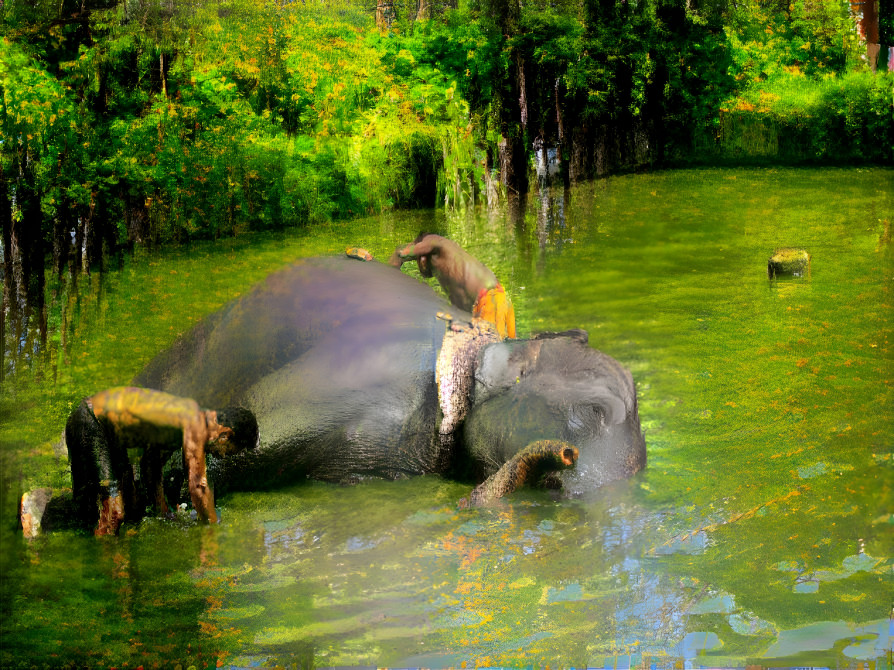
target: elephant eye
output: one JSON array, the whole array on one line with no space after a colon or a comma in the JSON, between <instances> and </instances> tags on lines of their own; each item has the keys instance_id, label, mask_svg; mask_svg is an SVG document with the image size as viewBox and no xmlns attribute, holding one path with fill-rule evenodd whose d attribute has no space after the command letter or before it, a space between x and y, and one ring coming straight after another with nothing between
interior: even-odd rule
<instances>
[{"instance_id":1,"label":"elephant eye","mask_svg":"<svg viewBox=\"0 0 894 670\"><path fill-rule=\"evenodd\" d=\"M582 430L585 426L581 418L573 411L569 415L568 424L571 429L576 430Z\"/></svg>"},{"instance_id":2,"label":"elephant eye","mask_svg":"<svg viewBox=\"0 0 894 670\"><path fill-rule=\"evenodd\" d=\"M597 426L604 425L604 416L597 406L585 404L587 405L573 405L569 408L568 417L568 428L572 431L591 431Z\"/></svg>"}]
</instances>

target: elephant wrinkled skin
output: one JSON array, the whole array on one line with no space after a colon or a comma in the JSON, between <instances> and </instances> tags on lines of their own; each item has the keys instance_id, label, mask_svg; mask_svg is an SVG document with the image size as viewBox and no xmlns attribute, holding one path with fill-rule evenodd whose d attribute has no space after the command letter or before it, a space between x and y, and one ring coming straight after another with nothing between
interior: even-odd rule
<instances>
[{"instance_id":1,"label":"elephant wrinkled skin","mask_svg":"<svg viewBox=\"0 0 894 670\"><path fill-rule=\"evenodd\" d=\"M646 456L632 375L615 360L589 347L583 331L524 340L501 340L485 328L470 331L471 315L453 309L427 285L382 264L341 258L305 259L268 277L252 291L206 319L159 356L134 380L140 385L194 398L203 406L243 405L256 413L262 440L259 449L208 464L217 490L268 488L306 478L343 482L369 477L391 478L431 473L484 479L528 445L537 440L563 440L579 448L577 467L559 473L565 491L575 495L631 475L645 466ZM459 332L461 337L440 366L451 365L453 397L439 397L438 380L446 378L437 362L445 341ZM449 396L445 381L440 396Z\"/></svg>"}]
</instances>

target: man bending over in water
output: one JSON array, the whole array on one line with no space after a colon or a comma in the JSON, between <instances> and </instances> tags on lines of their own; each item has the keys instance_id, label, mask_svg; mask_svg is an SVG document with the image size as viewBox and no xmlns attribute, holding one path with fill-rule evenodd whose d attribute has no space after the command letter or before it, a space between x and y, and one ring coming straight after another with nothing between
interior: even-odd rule
<instances>
[{"instance_id":1,"label":"man bending over in water","mask_svg":"<svg viewBox=\"0 0 894 670\"><path fill-rule=\"evenodd\" d=\"M493 272L453 241L435 234L422 233L410 244L394 251L388 264L399 268L404 262L416 260L421 274L426 278L435 277L448 295L452 304L494 324L502 337L514 338L516 334L514 310L510 301Z\"/></svg>"},{"instance_id":2,"label":"man bending over in water","mask_svg":"<svg viewBox=\"0 0 894 670\"><path fill-rule=\"evenodd\" d=\"M83 518L92 522L98 518L95 535L114 535L125 518L138 519L147 506L155 506L161 514L167 514L169 509L165 499L162 472L165 463L174 452L181 449L191 499L200 522L217 521L213 494L206 477L206 451L218 456L228 456L258 444L258 427L254 415L248 410L235 408L218 411L201 409L194 400L150 389L119 387L103 391L83 400L67 421L65 433L72 476L73 496Z\"/></svg>"}]
</instances>

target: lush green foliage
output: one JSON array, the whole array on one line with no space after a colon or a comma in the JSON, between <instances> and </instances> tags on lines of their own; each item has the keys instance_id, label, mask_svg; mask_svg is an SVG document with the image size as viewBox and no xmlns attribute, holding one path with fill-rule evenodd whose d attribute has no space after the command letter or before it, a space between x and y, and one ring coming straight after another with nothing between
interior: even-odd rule
<instances>
[{"instance_id":1,"label":"lush green foliage","mask_svg":"<svg viewBox=\"0 0 894 670\"><path fill-rule=\"evenodd\" d=\"M389 62L379 34L330 16L322 20L308 12L244 3L219 12L216 4L200 7L179 25L161 18L153 30L127 16L123 5L92 9L81 25L91 37L84 40L78 31L45 34L39 24L22 22L4 38L0 52L3 99L3 170L13 187L14 216L22 218L27 199L40 203L47 238L59 211L66 211L65 229L94 228L94 241L178 240L300 224L406 204L433 204L444 148L462 147L468 122L454 86L435 70L401 66L399 59Z\"/></svg>"},{"instance_id":2,"label":"lush green foliage","mask_svg":"<svg viewBox=\"0 0 894 670\"><path fill-rule=\"evenodd\" d=\"M735 95L721 105L720 144L713 156L736 161L747 160L860 162L889 162L894 160L894 77L884 71L884 55L880 60L880 73L869 73L865 60L866 45L859 38L855 17L850 14L848 3L840 0L798 0L786 6L770 0L747 0L729 11L730 42L738 88Z\"/></svg>"},{"instance_id":3,"label":"lush green foliage","mask_svg":"<svg viewBox=\"0 0 894 670\"><path fill-rule=\"evenodd\" d=\"M694 135L716 118L719 103L731 93L734 82L728 73L729 57L722 29L675 5L650 2L601 5L597 3L527 3L516 17L506 18L505 3L481 1L466 8L446 13L442 20L417 23L400 40L418 62L432 64L457 82L458 89L469 103L490 155L496 154L498 139L506 134L507 106L524 107L517 122L522 125L527 148L539 137L548 145L562 144L570 157L575 151L574 145L594 145L594 133L610 130L619 145L632 142L634 133L648 134L654 160L691 150ZM608 159L621 167L631 167L637 160L619 149ZM585 168L577 176L588 176L594 170Z\"/></svg>"},{"instance_id":4,"label":"lush green foliage","mask_svg":"<svg viewBox=\"0 0 894 670\"><path fill-rule=\"evenodd\" d=\"M178 0L65 0L6 3L2 9L0 52L0 116L4 247L33 250L23 264L38 268L51 247L58 267L71 255L122 243L178 241L313 223L391 207L473 202L494 181L508 137L514 139L527 166L535 138L560 146L577 179L605 170L716 154L716 139L730 136L729 112L773 115L775 124L814 157L885 159L877 149L891 136L890 78L828 79L859 64L860 44L843 0L705 2L687 10L682 2L599 0L517 3L506 0L474 0L427 20L414 20L414 6L397 3L398 17L389 31L374 27L372 14L351 2L326 7L233 0L219 4ZM793 102L812 81L820 82L804 104Z\"/></svg>"},{"instance_id":5,"label":"lush green foliage","mask_svg":"<svg viewBox=\"0 0 894 670\"><path fill-rule=\"evenodd\" d=\"M722 149L725 158L761 158L769 156L776 160L811 161L819 160L891 163L894 159L894 124L892 118L894 103L894 73L876 74L868 72L856 72L844 76L812 81L804 76L782 77L767 82L760 87L750 89L723 111L722 131L727 141Z\"/></svg>"},{"instance_id":6,"label":"lush green foliage","mask_svg":"<svg viewBox=\"0 0 894 670\"><path fill-rule=\"evenodd\" d=\"M846 0L795 0L788 6L772 0L746 0L731 6L729 14L730 40L737 78L741 82L761 81L785 74L815 76L843 72L849 64L855 64L865 47L860 40Z\"/></svg>"}]
</instances>

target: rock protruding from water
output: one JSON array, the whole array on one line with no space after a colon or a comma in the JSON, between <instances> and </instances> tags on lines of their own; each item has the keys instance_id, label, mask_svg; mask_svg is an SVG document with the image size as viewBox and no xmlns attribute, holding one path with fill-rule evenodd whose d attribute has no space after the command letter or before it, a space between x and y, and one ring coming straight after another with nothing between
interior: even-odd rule
<instances>
[{"instance_id":1,"label":"rock protruding from water","mask_svg":"<svg viewBox=\"0 0 894 670\"><path fill-rule=\"evenodd\" d=\"M810 265L810 255L805 249L793 247L779 248L774 252L773 256L769 259L767 268L768 276L772 279L778 277L799 277L808 273Z\"/></svg>"},{"instance_id":2,"label":"rock protruding from water","mask_svg":"<svg viewBox=\"0 0 894 670\"><path fill-rule=\"evenodd\" d=\"M72 497L71 489L38 488L27 492L21 498L19 508L19 519L25 538L35 538L44 531L70 527L76 517L76 512Z\"/></svg>"}]
</instances>

